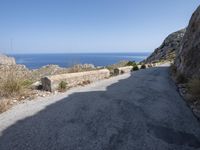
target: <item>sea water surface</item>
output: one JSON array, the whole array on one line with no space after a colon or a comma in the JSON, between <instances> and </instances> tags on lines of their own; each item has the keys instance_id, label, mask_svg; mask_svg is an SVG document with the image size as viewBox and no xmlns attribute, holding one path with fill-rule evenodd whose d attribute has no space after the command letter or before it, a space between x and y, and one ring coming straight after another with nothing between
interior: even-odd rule
<instances>
[{"instance_id":1,"label":"sea water surface","mask_svg":"<svg viewBox=\"0 0 200 150\"><path fill-rule=\"evenodd\" d=\"M96 66L104 66L117 63L124 60L130 61L134 61L139 62L145 59L150 53L79 53L73 54L66 53L62 54L12 54L11 56L15 57L16 61L18 64L22 64L31 69L36 69L46 65L53 64L58 65L61 67L68 67L72 66L76 64L93 64Z\"/></svg>"}]
</instances>

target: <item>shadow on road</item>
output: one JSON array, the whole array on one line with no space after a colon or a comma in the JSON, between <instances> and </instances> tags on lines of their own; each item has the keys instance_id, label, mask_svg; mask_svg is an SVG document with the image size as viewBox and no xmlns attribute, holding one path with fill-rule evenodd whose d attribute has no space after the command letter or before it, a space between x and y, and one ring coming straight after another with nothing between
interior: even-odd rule
<instances>
[{"instance_id":1,"label":"shadow on road","mask_svg":"<svg viewBox=\"0 0 200 150\"><path fill-rule=\"evenodd\" d=\"M200 148L200 141L194 135L175 131L170 127L170 123L166 126L165 124L149 125L147 124L153 120L141 105L133 101L138 100L145 101L146 95L148 98L148 89L146 92L147 94L143 96L141 89L146 88L146 76L141 74L141 72L136 72L134 77L130 77L127 79L122 80L107 87L106 91L95 91L74 93L63 99L55 103L48 106L43 110L32 116L19 121L5 130L0 138L0 150L19 150L60 149L72 150L85 149L91 150L100 149L106 150L119 149L148 149L154 146L158 148L166 148L187 146L193 148ZM149 108L156 103L148 102ZM152 95L155 91L151 90L149 94ZM155 71L154 74L160 74ZM149 83L153 78L148 80Z\"/></svg>"}]
</instances>

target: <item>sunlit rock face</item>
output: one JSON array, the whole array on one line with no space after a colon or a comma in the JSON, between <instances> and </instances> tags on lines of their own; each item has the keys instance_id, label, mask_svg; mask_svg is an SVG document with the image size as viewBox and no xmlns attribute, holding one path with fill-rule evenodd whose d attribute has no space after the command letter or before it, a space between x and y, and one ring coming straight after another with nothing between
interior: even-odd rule
<instances>
[{"instance_id":1,"label":"sunlit rock face","mask_svg":"<svg viewBox=\"0 0 200 150\"><path fill-rule=\"evenodd\" d=\"M15 65L16 63L14 58L13 57L9 57L5 55L1 54L0 55L0 65Z\"/></svg>"},{"instance_id":2,"label":"sunlit rock face","mask_svg":"<svg viewBox=\"0 0 200 150\"><path fill-rule=\"evenodd\" d=\"M145 63L151 63L163 61L174 61L175 57L178 52L179 51L181 42L185 33L186 29L181 29L183 30L180 30L169 35L164 41L161 46L156 49L155 50L145 61Z\"/></svg>"},{"instance_id":3,"label":"sunlit rock face","mask_svg":"<svg viewBox=\"0 0 200 150\"><path fill-rule=\"evenodd\" d=\"M200 5L195 12L193 14L188 26L185 34L183 38L178 56L176 60L176 65L178 70L186 76L188 77L192 77L195 76L200 77Z\"/></svg>"}]
</instances>

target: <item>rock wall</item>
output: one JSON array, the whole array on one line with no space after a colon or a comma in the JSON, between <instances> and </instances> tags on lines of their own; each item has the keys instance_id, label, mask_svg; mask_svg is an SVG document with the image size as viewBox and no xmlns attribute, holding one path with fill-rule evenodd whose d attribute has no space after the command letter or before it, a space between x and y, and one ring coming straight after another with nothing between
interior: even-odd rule
<instances>
[{"instance_id":1,"label":"rock wall","mask_svg":"<svg viewBox=\"0 0 200 150\"><path fill-rule=\"evenodd\" d=\"M178 70L186 76L188 77L192 77L195 76L200 77L200 6L199 6L192 16L191 20L190 21L185 34L182 41L179 53L175 62L176 65Z\"/></svg>"},{"instance_id":2,"label":"rock wall","mask_svg":"<svg viewBox=\"0 0 200 150\"><path fill-rule=\"evenodd\" d=\"M180 44L182 40L185 33L186 29L181 29L183 30L180 30L169 35L164 41L161 46L154 51L144 62L145 63L153 63L163 61L173 61L175 59L176 55L178 52L180 48Z\"/></svg>"},{"instance_id":3,"label":"rock wall","mask_svg":"<svg viewBox=\"0 0 200 150\"><path fill-rule=\"evenodd\" d=\"M59 88L59 84L63 81L67 84L67 87L72 87L76 86L80 84L84 84L84 82L92 82L96 81L110 77L110 71L107 69L100 69L102 70L91 71L75 73L71 73L58 75L48 76L41 79L42 85L44 90L53 92Z\"/></svg>"},{"instance_id":4,"label":"rock wall","mask_svg":"<svg viewBox=\"0 0 200 150\"><path fill-rule=\"evenodd\" d=\"M0 55L0 65L15 65L16 63L14 58L13 57L9 57L5 55L1 54Z\"/></svg>"}]
</instances>

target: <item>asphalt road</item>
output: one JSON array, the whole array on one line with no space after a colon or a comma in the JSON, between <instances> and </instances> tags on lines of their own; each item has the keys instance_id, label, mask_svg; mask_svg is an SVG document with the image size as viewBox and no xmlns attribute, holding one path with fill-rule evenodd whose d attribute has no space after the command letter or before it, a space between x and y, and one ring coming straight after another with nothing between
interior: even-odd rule
<instances>
[{"instance_id":1,"label":"asphalt road","mask_svg":"<svg viewBox=\"0 0 200 150\"><path fill-rule=\"evenodd\" d=\"M200 149L200 125L184 101L177 92L174 84L170 79L167 66L158 68L153 68L135 72L131 76L127 74L102 81L85 87L79 88L67 93L60 97L56 96L42 101L40 100L20 105L5 113L0 116L0 150L187 150Z\"/></svg>"}]
</instances>

